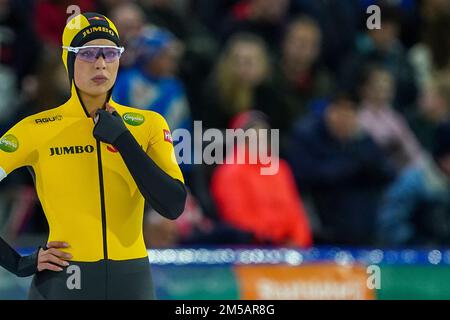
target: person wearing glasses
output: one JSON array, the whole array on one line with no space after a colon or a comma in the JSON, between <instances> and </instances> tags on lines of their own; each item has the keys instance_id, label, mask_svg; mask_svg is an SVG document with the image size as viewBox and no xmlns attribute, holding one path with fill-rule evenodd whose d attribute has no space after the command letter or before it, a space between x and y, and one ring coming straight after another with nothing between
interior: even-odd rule
<instances>
[{"instance_id":1,"label":"person wearing glasses","mask_svg":"<svg viewBox=\"0 0 450 320\"><path fill-rule=\"evenodd\" d=\"M182 173L176 161L170 130L165 119L157 113L117 104L110 97L117 75L120 57L124 50L120 45L118 32L112 21L98 13L84 13L73 18L67 23L62 36L62 58L68 74L71 86L71 98L61 106L27 117L12 127L0 140L0 180L4 178L14 169L25 166L32 172L37 192L49 225L48 243L62 240L71 245L60 249L65 254L71 255L71 259L63 258L70 265L61 267L60 271L44 269L34 274L29 294L30 299L155 299L147 251L142 230L145 200L164 217L175 220L183 211L186 199L186 190Z\"/></svg>"}]
</instances>

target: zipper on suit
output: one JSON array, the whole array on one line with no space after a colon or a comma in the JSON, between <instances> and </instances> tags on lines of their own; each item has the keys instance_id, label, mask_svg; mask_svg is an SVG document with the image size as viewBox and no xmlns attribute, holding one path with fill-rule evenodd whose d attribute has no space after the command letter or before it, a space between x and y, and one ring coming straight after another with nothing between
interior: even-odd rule
<instances>
[{"instance_id":1,"label":"zipper on suit","mask_svg":"<svg viewBox=\"0 0 450 320\"><path fill-rule=\"evenodd\" d=\"M102 166L101 149L101 145L100 141L97 140L97 154L98 160L99 180L100 194L101 206L102 228L103 247L103 251L104 259L108 259L108 255L106 225L106 212L104 194L103 170Z\"/></svg>"},{"instance_id":2,"label":"zipper on suit","mask_svg":"<svg viewBox=\"0 0 450 320\"><path fill-rule=\"evenodd\" d=\"M97 155L98 161L100 196L101 206L102 230L103 248L103 252L105 268L105 299L107 299L108 285L108 257L107 234L107 227L105 202L104 191L103 170L102 166L101 147L101 142L97 139Z\"/></svg>"}]
</instances>

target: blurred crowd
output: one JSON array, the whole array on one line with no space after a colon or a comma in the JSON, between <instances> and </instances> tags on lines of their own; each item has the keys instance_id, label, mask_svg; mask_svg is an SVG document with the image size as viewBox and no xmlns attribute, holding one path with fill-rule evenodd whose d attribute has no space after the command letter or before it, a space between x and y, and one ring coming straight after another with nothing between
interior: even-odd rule
<instances>
[{"instance_id":1,"label":"blurred crowd","mask_svg":"<svg viewBox=\"0 0 450 320\"><path fill-rule=\"evenodd\" d=\"M450 246L450 1L444 0L185 0L0 0L0 129L2 134L23 117L61 105L69 96L68 80L61 59L61 35L68 16L67 7L76 3L83 12L94 11L107 15L117 26L125 50L113 94L114 100L121 104L159 112L167 119L171 129L193 130L193 120L202 121L203 128L232 129L280 129L280 170L274 175L261 175L262 160L255 164L181 165L189 191L185 213L176 221L165 220L147 206L143 233L148 247L224 245L295 246L327 245L395 247L402 246ZM32 177L25 168L16 171L0 184L0 231L12 240L28 234L48 234L47 225L35 193ZM381 10L381 29L368 30L366 9L375 3ZM235 146L249 154L254 152L245 141Z\"/></svg>"}]
</instances>

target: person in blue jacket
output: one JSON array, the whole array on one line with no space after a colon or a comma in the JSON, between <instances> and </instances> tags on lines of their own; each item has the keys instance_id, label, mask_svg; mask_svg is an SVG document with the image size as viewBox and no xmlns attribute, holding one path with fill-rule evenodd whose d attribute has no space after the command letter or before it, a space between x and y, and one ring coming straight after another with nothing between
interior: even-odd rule
<instances>
[{"instance_id":1,"label":"person in blue jacket","mask_svg":"<svg viewBox=\"0 0 450 320\"><path fill-rule=\"evenodd\" d=\"M351 98L343 94L337 94L321 113L314 114L298 123L295 127L292 137L292 142L288 155L296 180L303 193L309 194L315 207L321 226L317 241L329 244L354 245L371 245L375 239L376 217L377 208L382 191L394 176L394 169L372 139L359 128L356 113L356 105Z\"/></svg>"}]
</instances>

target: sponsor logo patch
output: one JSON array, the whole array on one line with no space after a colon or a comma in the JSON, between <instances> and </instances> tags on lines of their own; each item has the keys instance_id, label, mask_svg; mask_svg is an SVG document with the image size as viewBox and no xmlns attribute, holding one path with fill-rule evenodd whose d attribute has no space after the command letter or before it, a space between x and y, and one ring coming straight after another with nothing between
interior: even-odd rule
<instances>
[{"instance_id":1,"label":"sponsor logo patch","mask_svg":"<svg viewBox=\"0 0 450 320\"><path fill-rule=\"evenodd\" d=\"M113 38L114 37L116 36L114 31L113 30L108 28L104 26L101 26L97 27L92 27L88 29L83 32L83 38L84 38L93 32L102 32L110 34Z\"/></svg>"},{"instance_id":2,"label":"sponsor logo patch","mask_svg":"<svg viewBox=\"0 0 450 320\"><path fill-rule=\"evenodd\" d=\"M73 146L55 147L51 147L50 150L50 156L56 156L72 154L92 153L94 151L94 147L91 145L88 145L84 146Z\"/></svg>"},{"instance_id":3,"label":"sponsor logo patch","mask_svg":"<svg viewBox=\"0 0 450 320\"><path fill-rule=\"evenodd\" d=\"M170 131L165 129L163 129L164 139L166 141L170 143L173 143L173 139Z\"/></svg>"},{"instance_id":4,"label":"sponsor logo patch","mask_svg":"<svg viewBox=\"0 0 450 320\"><path fill-rule=\"evenodd\" d=\"M35 123L38 124L43 124L56 121L59 121L63 119L63 116L61 115L55 115L57 116L43 118L37 119L35 119Z\"/></svg>"},{"instance_id":5,"label":"sponsor logo patch","mask_svg":"<svg viewBox=\"0 0 450 320\"><path fill-rule=\"evenodd\" d=\"M13 135L11 134L9 134L0 139L0 150L2 150L9 153L15 152L19 147L19 142L17 138Z\"/></svg>"},{"instance_id":6,"label":"sponsor logo patch","mask_svg":"<svg viewBox=\"0 0 450 320\"><path fill-rule=\"evenodd\" d=\"M142 114L130 112L129 113L125 113L122 117L124 121L128 124L133 126L137 126L141 125L145 122L145 118Z\"/></svg>"}]
</instances>

